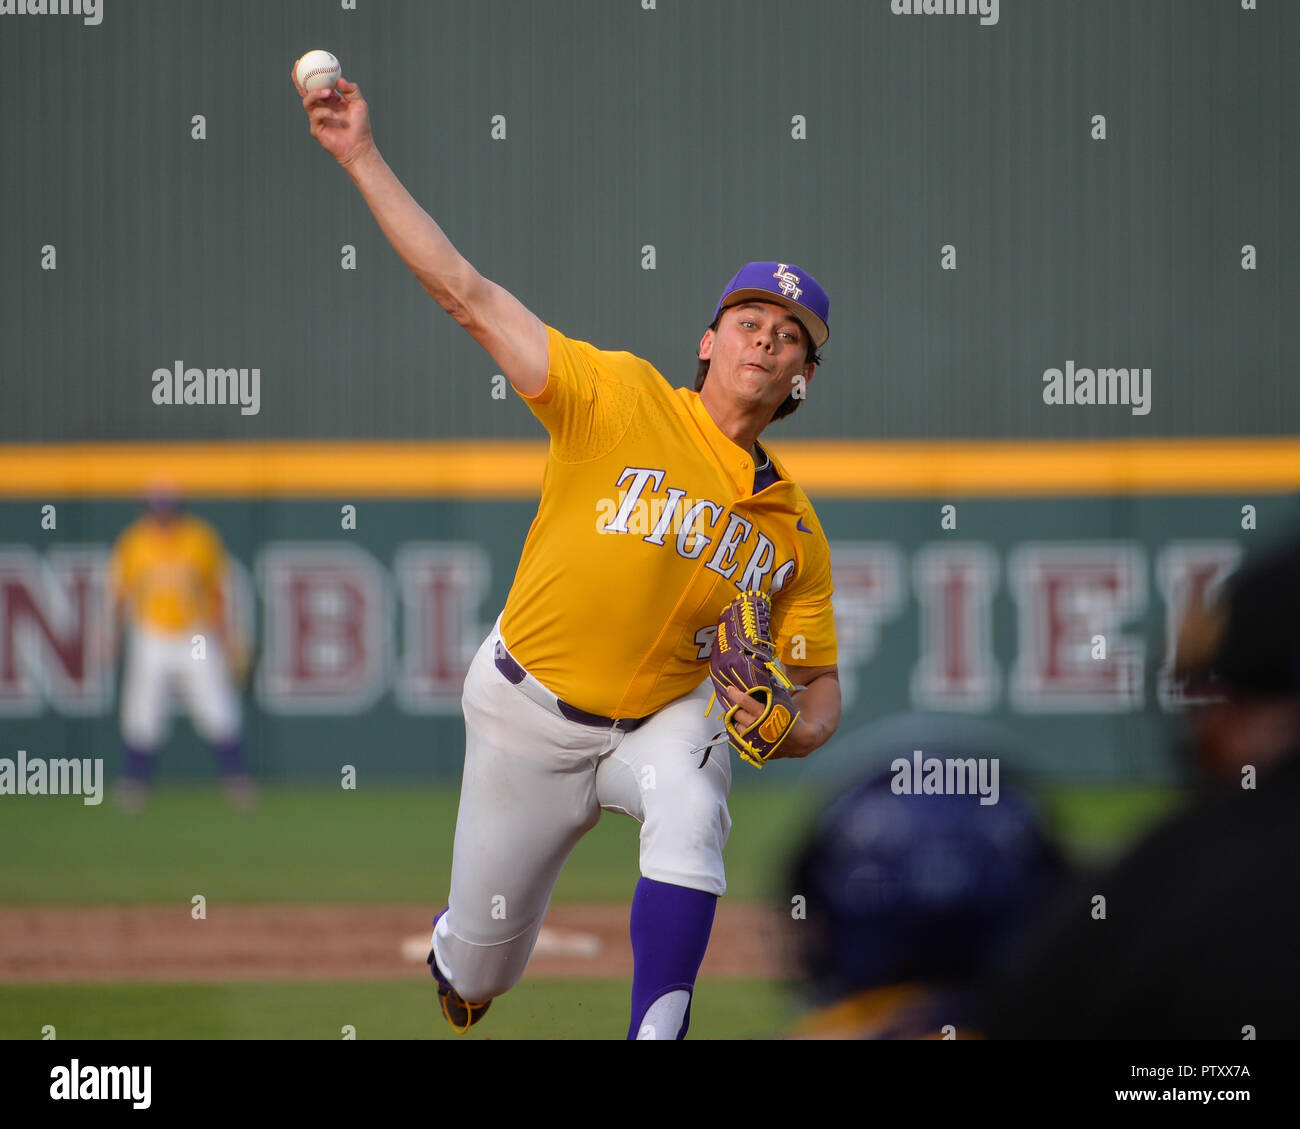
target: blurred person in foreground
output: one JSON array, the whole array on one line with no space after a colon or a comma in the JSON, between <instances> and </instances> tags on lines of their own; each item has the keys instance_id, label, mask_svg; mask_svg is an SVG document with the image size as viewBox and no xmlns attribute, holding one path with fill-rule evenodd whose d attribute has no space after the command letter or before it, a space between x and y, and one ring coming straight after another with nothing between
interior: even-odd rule
<instances>
[{"instance_id":1,"label":"blurred person in foreground","mask_svg":"<svg viewBox=\"0 0 1300 1129\"><path fill-rule=\"evenodd\" d=\"M245 666L244 649L230 644L225 627L226 554L219 535L210 524L181 510L179 495L168 485L156 485L149 490L146 512L121 533L110 560L114 651L125 622L130 627L121 693L121 730L125 748L125 765L116 796L121 809L135 814L145 807L158 751L168 734L173 692L181 696L198 734L214 747L227 803L238 810L250 810L255 804L255 789L245 767L241 741L241 709L235 685L241 681Z\"/></svg>"},{"instance_id":2,"label":"blurred person in foreground","mask_svg":"<svg viewBox=\"0 0 1300 1129\"><path fill-rule=\"evenodd\" d=\"M1205 603L1192 606L1180 624L1174 672L1193 701L1187 719L1198 795L1189 805L1160 825L1121 860L1056 906L1025 967L993 988L983 1011L986 1031L992 1038L1224 1039L1300 1037L1300 701L1300 535L1294 533L1270 550L1249 557ZM1095 897L1105 897L1105 918L1097 917Z\"/></svg>"},{"instance_id":3,"label":"blurred person in foreground","mask_svg":"<svg viewBox=\"0 0 1300 1129\"><path fill-rule=\"evenodd\" d=\"M965 1039L982 1037L972 1022L975 985L1004 963L1015 959L1034 919L1065 878L1066 864L1030 799L999 772L1008 742L979 740L994 728L918 719L915 724L885 726L895 758L888 768L850 783L822 813L793 861L788 880L790 897L804 896L807 920L793 920L788 928L812 1009L789 1033L800 1039ZM943 768L981 763L992 768L993 787L981 795L970 773L944 774L945 793L926 790L926 780L938 786L929 766L938 760ZM961 794L950 789L964 775L967 784Z\"/></svg>"}]
</instances>

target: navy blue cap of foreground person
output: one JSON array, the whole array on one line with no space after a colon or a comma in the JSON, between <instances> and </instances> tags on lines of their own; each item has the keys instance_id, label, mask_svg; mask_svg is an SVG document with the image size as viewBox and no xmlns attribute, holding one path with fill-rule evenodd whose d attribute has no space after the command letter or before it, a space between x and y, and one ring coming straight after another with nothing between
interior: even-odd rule
<instances>
[{"instance_id":1,"label":"navy blue cap of foreground person","mask_svg":"<svg viewBox=\"0 0 1300 1129\"><path fill-rule=\"evenodd\" d=\"M889 769L853 783L825 810L790 868L790 889L805 894L807 918L795 932L801 965L814 997L824 1003L866 989L901 984L959 987L970 984L1017 951L1043 902L1061 882L1067 866L1027 796L1003 782L996 804L982 805L978 794L895 794ZM973 757L981 754L949 747L948 754Z\"/></svg>"},{"instance_id":2,"label":"navy blue cap of foreground person","mask_svg":"<svg viewBox=\"0 0 1300 1129\"><path fill-rule=\"evenodd\" d=\"M1180 625L1174 672L1186 692L1203 695L1228 694L1244 697L1283 698L1300 695L1300 530L1294 530L1278 543L1252 554L1221 584L1209 601L1189 607Z\"/></svg>"}]
</instances>

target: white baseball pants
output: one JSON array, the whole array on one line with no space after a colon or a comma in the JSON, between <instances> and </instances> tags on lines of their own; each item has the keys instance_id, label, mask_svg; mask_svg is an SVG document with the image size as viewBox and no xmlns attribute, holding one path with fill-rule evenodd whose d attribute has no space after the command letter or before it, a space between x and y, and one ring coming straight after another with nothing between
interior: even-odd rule
<instances>
[{"instance_id":1,"label":"white baseball pants","mask_svg":"<svg viewBox=\"0 0 1300 1129\"><path fill-rule=\"evenodd\" d=\"M725 740L701 751L720 731L720 721L705 716L712 686L707 679L692 693L672 703L630 733L572 722L539 704L503 676L493 663L500 620L469 667L462 700L466 727L466 752L455 838L448 911L438 921L432 943L439 968L464 999L481 1002L504 993L520 979L529 960L563 864L582 835L597 823L602 809L626 814L640 822L640 873L651 879L721 895L726 888L722 854L732 824L726 802L731 780L730 749Z\"/></svg>"},{"instance_id":2,"label":"white baseball pants","mask_svg":"<svg viewBox=\"0 0 1300 1129\"><path fill-rule=\"evenodd\" d=\"M121 696L121 730L124 742L142 752L153 753L166 737L170 719L173 688L179 693L201 738L213 744L233 739L238 735L241 723L240 705L231 685L224 653L214 633L205 633L206 658L193 658L192 634L162 634L136 628L131 632Z\"/></svg>"}]
</instances>

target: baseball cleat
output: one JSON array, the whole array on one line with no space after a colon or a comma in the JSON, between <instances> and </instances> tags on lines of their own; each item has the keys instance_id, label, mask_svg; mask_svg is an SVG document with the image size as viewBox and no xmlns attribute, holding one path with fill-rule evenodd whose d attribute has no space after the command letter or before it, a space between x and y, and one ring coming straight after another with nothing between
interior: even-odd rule
<instances>
[{"instance_id":1,"label":"baseball cleat","mask_svg":"<svg viewBox=\"0 0 1300 1129\"><path fill-rule=\"evenodd\" d=\"M140 781L129 779L124 779L119 782L115 796L117 805L124 814L131 815L139 815L147 806L149 790L147 786Z\"/></svg>"},{"instance_id":2,"label":"baseball cleat","mask_svg":"<svg viewBox=\"0 0 1300 1129\"><path fill-rule=\"evenodd\" d=\"M465 1001L454 989L439 985L438 995L442 1013L456 1034L463 1034L484 1015L490 1004L490 1000L480 1004Z\"/></svg>"},{"instance_id":3,"label":"baseball cleat","mask_svg":"<svg viewBox=\"0 0 1300 1129\"><path fill-rule=\"evenodd\" d=\"M490 1000L480 1003L472 1003L461 997L446 979L436 963L434 950L431 946L427 960L434 978L437 983L439 1004L444 1017L457 1034L463 1034L484 1015L490 1004ZM447 910L443 909L434 919L433 923L436 930L438 920Z\"/></svg>"},{"instance_id":4,"label":"baseball cleat","mask_svg":"<svg viewBox=\"0 0 1300 1129\"><path fill-rule=\"evenodd\" d=\"M250 813L256 809L258 797L256 787L250 778L242 773L225 777L222 782L222 794L228 806L239 813Z\"/></svg>"}]
</instances>

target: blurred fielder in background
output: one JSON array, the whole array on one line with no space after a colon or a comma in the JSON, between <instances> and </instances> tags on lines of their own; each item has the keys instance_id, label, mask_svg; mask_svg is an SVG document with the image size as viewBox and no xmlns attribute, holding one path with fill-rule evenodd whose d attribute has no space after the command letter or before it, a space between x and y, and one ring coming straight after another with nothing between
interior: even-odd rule
<instances>
[{"instance_id":1,"label":"blurred fielder in background","mask_svg":"<svg viewBox=\"0 0 1300 1129\"><path fill-rule=\"evenodd\" d=\"M255 803L255 791L245 768L241 745L241 709L234 685L243 678L243 648L230 645L225 626L226 555L219 535L207 521L181 512L178 495L168 487L155 487L148 496L147 511L120 535L110 561L114 652L125 622L130 626L121 695L121 730L125 748L125 767L118 793L119 806L132 814L144 808L159 747L167 737L173 692L179 692L199 736L214 746L228 803L243 811Z\"/></svg>"},{"instance_id":2,"label":"blurred fielder in background","mask_svg":"<svg viewBox=\"0 0 1300 1129\"><path fill-rule=\"evenodd\" d=\"M787 890L805 899L806 920L793 920L789 928L806 993L814 1007L790 1033L801 1039L931 1039L980 1037L972 1022L977 984L1018 955L1033 924L1066 875L1066 863L1028 798L1004 780L988 805L979 794L898 794L893 767L850 782L821 813L792 864ZM868 730L888 737L868 738L863 753L875 761L881 752L909 760L917 748L932 758L1002 758L1012 742L990 744L991 725L965 726L959 721L935 721L919 716L879 723Z\"/></svg>"},{"instance_id":3,"label":"blurred fielder in background","mask_svg":"<svg viewBox=\"0 0 1300 1129\"><path fill-rule=\"evenodd\" d=\"M1300 1037L1300 784L1300 533L1246 560L1204 605L1192 605L1181 624L1174 671L1194 700L1188 718L1199 797L1158 828L1116 865L1062 899L1025 966L993 988L986 1009L988 1035L1007 1038L1224 1039Z\"/></svg>"}]
</instances>

